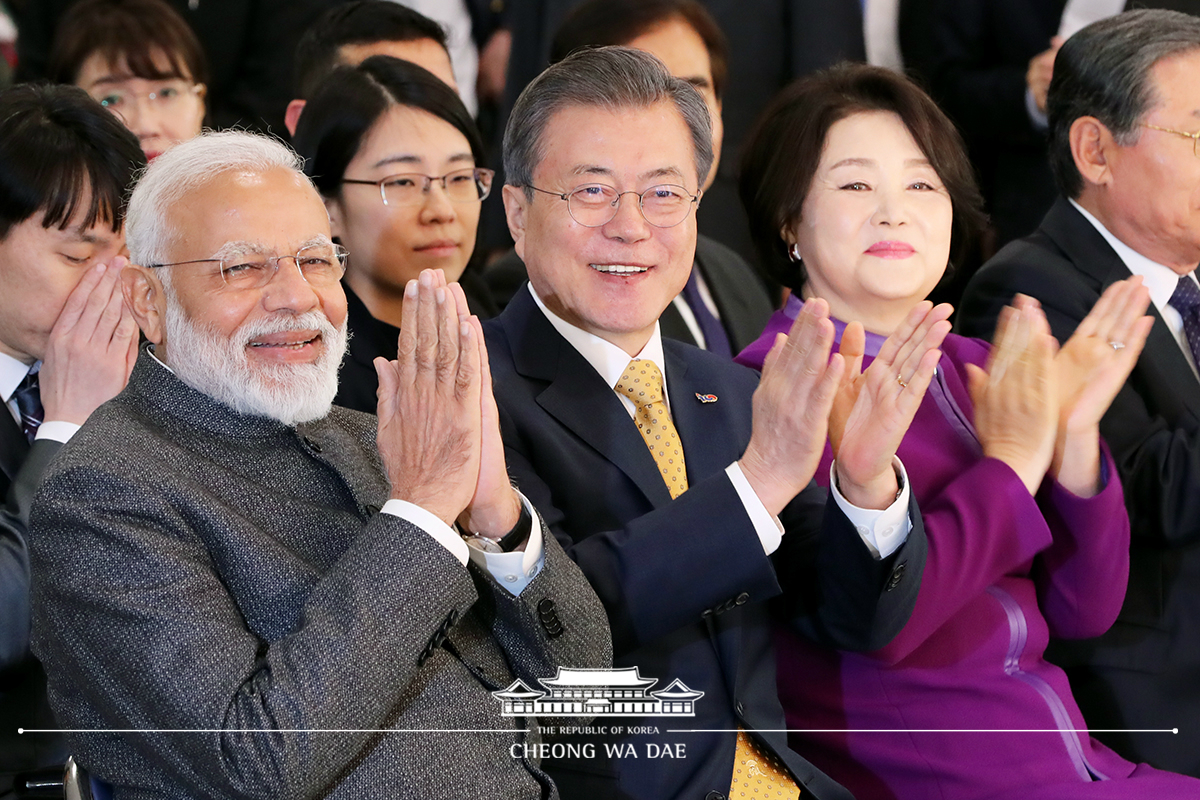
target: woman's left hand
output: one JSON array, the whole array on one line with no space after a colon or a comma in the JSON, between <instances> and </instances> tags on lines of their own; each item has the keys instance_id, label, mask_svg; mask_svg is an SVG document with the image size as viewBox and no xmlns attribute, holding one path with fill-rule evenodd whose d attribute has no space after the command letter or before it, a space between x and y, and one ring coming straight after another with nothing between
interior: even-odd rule
<instances>
[{"instance_id":1,"label":"woman's left hand","mask_svg":"<svg viewBox=\"0 0 1200 800\"><path fill-rule=\"evenodd\" d=\"M861 323L849 323L843 334L839 350L846 362L846 369L830 414L828 434L834 455L839 489L847 500L861 508L886 508L895 500L897 485L892 460L924 396L941 354L939 348L951 328L948 318L952 312L952 306L924 301L915 307L885 343L868 370L861 372L865 336Z\"/></svg>"}]
</instances>

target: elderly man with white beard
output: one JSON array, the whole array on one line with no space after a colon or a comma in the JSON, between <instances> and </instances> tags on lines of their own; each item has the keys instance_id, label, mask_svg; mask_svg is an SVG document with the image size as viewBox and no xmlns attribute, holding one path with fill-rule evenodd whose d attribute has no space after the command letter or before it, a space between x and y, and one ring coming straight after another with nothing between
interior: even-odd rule
<instances>
[{"instance_id":1,"label":"elderly man with white beard","mask_svg":"<svg viewBox=\"0 0 1200 800\"><path fill-rule=\"evenodd\" d=\"M539 732L531 719L506 717L490 691L555 675L557 667L596 668L611 664L606 618L590 586L544 528L540 515L509 485L481 332L458 286L429 270L408 286L397 362L376 361L381 380L378 418L331 406L346 340L346 300L339 283L345 255L331 240L326 211L290 149L265 137L232 132L200 136L155 160L131 197L126 221L132 265L122 276L125 298L147 339L126 390L99 411L58 455L35 502L31 533L35 651L48 669L51 702L80 763L125 798L557 798L557 792L534 758Z\"/></svg>"}]
</instances>

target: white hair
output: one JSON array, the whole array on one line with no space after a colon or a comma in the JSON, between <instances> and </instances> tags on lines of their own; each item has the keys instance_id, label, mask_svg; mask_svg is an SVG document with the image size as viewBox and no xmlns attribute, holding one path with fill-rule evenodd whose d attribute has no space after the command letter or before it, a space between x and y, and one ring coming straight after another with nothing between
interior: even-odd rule
<instances>
[{"instance_id":1,"label":"white hair","mask_svg":"<svg viewBox=\"0 0 1200 800\"><path fill-rule=\"evenodd\" d=\"M125 219L126 240L132 263L145 265L165 262L172 236L167 220L168 210L188 194L220 175L231 171L264 172L274 168L284 168L302 175L303 159L281 141L261 134L233 130L218 132L206 132L174 147L158 157L147 167L130 197Z\"/></svg>"}]
</instances>

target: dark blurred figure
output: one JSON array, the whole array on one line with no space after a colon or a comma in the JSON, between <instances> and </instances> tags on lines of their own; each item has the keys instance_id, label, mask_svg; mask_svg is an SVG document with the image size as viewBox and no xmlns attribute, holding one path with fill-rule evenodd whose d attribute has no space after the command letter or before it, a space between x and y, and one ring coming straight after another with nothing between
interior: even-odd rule
<instances>
[{"instance_id":1,"label":"dark blurred figure","mask_svg":"<svg viewBox=\"0 0 1200 800\"><path fill-rule=\"evenodd\" d=\"M71 7L57 26L47 71L52 82L77 85L119 118L137 137L149 161L171 147L200 133L205 114L208 68L203 50L185 20L164 0L82 0Z\"/></svg>"},{"instance_id":2,"label":"dark blurred figure","mask_svg":"<svg viewBox=\"0 0 1200 800\"><path fill-rule=\"evenodd\" d=\"M579 48L620 44L648 52L662 60L672 74L693 84L704 98L712 118L715 162L704 184L703 209L718 171L723 134L722 103L728 75L728 51L725 39L713 18L697 0L589 0L570 14L556 33L550 56L555 64ZM742 256L703 233L697 237L695 264L687 285L660 317L663 335L729 356L739 351L757 337L773 310L766 286ZM526 280L525 266L512 251L487 268L485 276L498 302L504 305Z\"/></svg>"},{"instance_id":3,"label":"dark blurred figure","mask_svg":"<svg viewBox=\"0 0 1200 800\"><path fill-rule=\"evenodd\" d=\"M703 0L724 34L729 44L728 81L724 99L725 138L722 149L721 168L698 213L699 231L730 247L752 264L756 257L744 211L737 197L735 169L738 152L755 119L777 91L795 78L843 60L865 60L862 4L856 0ZM507 75L504 120L522 89L549 64L553 35L581 0L508 0L506 25L512 36L511 56ZM483 227L487 249L510 244L499 204L485 203Z\"/></svg>"},{"instance_id":4,"label":"dark blurred figure","mask_svg":"<svg viewBox=\"0 0 1200 800\"><path fill-rule=\"evenodd\" d=\"M294 70L296 82L294 99L287 105L286 122L289 133L294 134L302 111L325 78L340 65L356 66L371 56L385 55L414 63L428 71L452 88L457 89L445 30L436 22L413 10L392 0L352 0L338 5L323 14L304 33L296 47Z\"/></svg>"},{"instance_id":5,"label":"dark blurred figure","mask_svg":"<svg viewBox=\"0 0 1200 800\"><path fill-rule=\"evenodd\" d=\"M192 28L203 47L211 69L208 94L209 123L216 128L239 126L284 135L283 112L292 96L292 55L299 37L325 8L338 0L168 0ZM47 77L49 53L56 26L66 10L77 0L33 0L18 16L18 80L25 81Z\"/></svg>"}]
</instances>

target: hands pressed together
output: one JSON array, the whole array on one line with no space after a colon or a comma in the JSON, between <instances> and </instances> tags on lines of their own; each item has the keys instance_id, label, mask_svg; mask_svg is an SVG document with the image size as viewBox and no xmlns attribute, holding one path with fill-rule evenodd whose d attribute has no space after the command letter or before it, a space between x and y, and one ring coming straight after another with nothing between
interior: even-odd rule
<instances>
[{"instance_id":1,"label":"hands pressed together","mask_svg":"<svg viewBox=\"0 0 1200 800\"><path fill-rule=\"evenodd\" d=\"M521 503L508 478L485 345L479 320L468 309L466 298L457 283L447 284L442 270L426 270L406 287L396 361L377 358L374 363L379 377L377 445L392 486L392 497L414 503L451 525L456 521L470 531L498 539L517 524Z\"/></svg>"}]
</instances>

